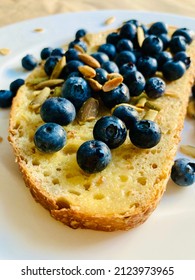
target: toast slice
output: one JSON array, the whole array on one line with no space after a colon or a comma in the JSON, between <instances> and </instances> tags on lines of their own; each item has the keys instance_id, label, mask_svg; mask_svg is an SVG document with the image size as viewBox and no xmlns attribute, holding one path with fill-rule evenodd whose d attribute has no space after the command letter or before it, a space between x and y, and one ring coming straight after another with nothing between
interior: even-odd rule
<instances>
[{"instance_id":1,"label":"toast slice","mask_svg":"<svg viewBox=\"0 0 195 280\"><path fill-rule=\"evenodd\" d=\"M92 131L95 123L102 114L110 114L110 110L104 108L95 119L82 125L78 124L77 120L65 127L68 137L67 143L62 150L52 154L44 154L37 150L33 142L34 132L43 122L38 112L28 106L35 100L35 89L28 83L40 78L44 80L46 76L42 66L37 67L27 79L26 84L20 88L13 102L10 116L9 139L12 146L25 183L36 201L49 210L53 217L74 229L79 228L107 231L128 230L142 224L156 208L165 190L180 138L180 134L183 127L188 101L195 75L195 41L189 45L187 52L191 59L191 65L182 78L175 81L167 83L166 94L154 101L156 107L160 108L155 120L161 128L162 134L161 140L158 145L150 149L142 149L135 147L128 138L124 144L117 148L112 150L112 161L103 171L93 174L87 174L81 170L76 161L76 153L80 145L85 141L93 139ZM85 39L90 43L90 50L95 49L97 45L103 43L107 32L97 34L88 34ZM174 32L174 28L170 28L170 32Z\"/></svg>"}]
</instances>

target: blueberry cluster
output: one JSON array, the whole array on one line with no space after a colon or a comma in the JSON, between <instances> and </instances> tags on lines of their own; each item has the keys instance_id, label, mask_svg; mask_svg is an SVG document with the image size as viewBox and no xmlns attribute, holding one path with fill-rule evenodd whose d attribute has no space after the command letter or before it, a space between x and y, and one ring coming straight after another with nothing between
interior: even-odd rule
<instances>
[{"instance_id":1,"label":"blueberry cluster","mask_svg":"<svg viewBox=\"0 0 195 280\"><path fill-rule=\"evenodd\" d=\"M185 52L187 45L191 43L193 35L190 30L182 28L175 31L170 39L167 27L163 22L155 22L149 29L142 25L145 34L145 38L141 47L138 42L137 26L140 26L139 22L134 20L130 20L122 26L119 32L114 32L108 35L105 43L99 46L97 52L90 54L100 63L101 67L96 69L96 75L95 79L102 85L106 82L108 73L114 72L123 75L124 83L109 92L100 91L99 95L105 106L109 108L114 108L112 116L105 116L99 119L96 123L93 130L93 135L95 140L103 142L111 149L118 147L125 141L127 134L127 130L129 130L129 136L132 143L139 148L149 148L153 147L159 143L161 136L161 130L155 122L147 120L139 120L139 116L136 110L129 106L121 103L128 103L131 96L139 96L144 90L148 97L153 99L161 97L165 91L166 86L165 81L155 75L157 71L161 71L166 81L172 81L180 78L190 66L190 59ZM92 169L93 164L90 163L90 172L86 158L83 157L83 150L89 159L92 153L91 142L87 142L82 145L82 152L78 151L77 156L77 161L81 168L90 173L97 172L97 168ZM70 48L66 54L67 62L74 64L79 60L77 52ZM75 66L74 72L74 77L80 77L81 75ZM97 160L97 155L92 157L94 161L99 163L103 158ZM70 73L64 70L65 78L69 78Z\"/></svg>"},{"instance_id":2,"label":"blueberry cluster","mask_svg":"<svg viewBox=\"0 0 195 280\"><path fill-rule=\"evenodd\" d=\"M86 30L80 28L75 34L75 39L69 43L67 52L62 48L57 48L45 47L40 54L41 59L44 60L44 69L46 74L50 77L55 67L64 55L67 61L60 73L59 78L65 80L62 89L60 97L53 97L46 100L39 111L42 119L45 123L35 131L34 141L36 146L41 152L52 153L61 150L66 143L67 137L65 129L63 127L74 121L79 111L87 100L91 97L98 99L102 105L110 109L112 113L108 116L104 116L97 120L93 129L93 139L82 144L77 153L77 161L79 166L85 171L89 173L93 173L101 171L108 165L111 160L111 150L116 148L124 143L128 134L131 141L135 146L144 149L151 148L158 144L161 138L161 132L159 127L154 121L146 120L141 120L138 113L133 107L129 106L132 97L137 97L144 91L149 98L154 99L161 97L164 94L166 87L165 81L170 82L178 79L183 76L190 65L190 57L187 56L186 51L187 45L191 43L194 35L192 31L186 28L179 28L173 33L171 37L168 34L168 27L162 22L157 22L148 27L140 23L136 20L129 20L117 31L109 34L106 38L106 42L98 47L96 51L90 54L99 64L99 67L94 67L95 74L93 79L102 86L108 81L109 74L114 73L118 73L123 76L123 81L117 86L109 91L100 90L96 92L84 75L79 71L79 67L86 65L78 54L87 52L87 45L82 38L86 35ZM11 105L12 98L23 81L19 79L10 85L10 91L0 91L0 107L7 107ZM38 64L36 59L29 54L22 58L22 65L25 70L33 70ZM138 32L138 27L140 27L144 33L144 38L141 44ZM156 75L159 71L163 74L164 80Z\"/></svg>"}]
</instances>

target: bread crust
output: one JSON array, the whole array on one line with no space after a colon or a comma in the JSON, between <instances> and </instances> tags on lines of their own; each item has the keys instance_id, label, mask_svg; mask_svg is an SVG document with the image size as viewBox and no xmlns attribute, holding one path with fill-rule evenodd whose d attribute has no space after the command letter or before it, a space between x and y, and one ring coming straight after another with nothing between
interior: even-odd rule
<instances>
[{"instance_id":1,"label":"bread crust","mask_svg":"<svg viewBox=\"0 0 195 280\"><path fill-rule=\"evenodd\" d=\"M185 115L192 84L193 84L195 76L195 41L189 46L189 54L192 60L190 70L189 68L183 78L168 84L167 91L176 92L181 89L181 97L179 98L180 106L179 116L176 123L173 135L174 140L169 151L164 151L166 164L159 175L156 177L155 182L151 187L153 190L153 194L149 200L136 206L134 210L127 211L124 213L115 213L111 212L110 214L98 213L93 213L85 211L81 211L77 205L72 205L61 202L54 197L46 190L42 188L42 180L33 175L32 171L29 170L26 158L17 143L16 138L16 114L18 114L18 108L21 104L21 98L28 90L26 85L22 86L13 101L10 116L9 135L8 139L12 146L16 157L16 161L18 164L25 183L35 200L38 202L51 213L52 217L74 229L78 228L98 230L105 231L128 230L137 226L145 222L153 211L155 210L166 189L167 182L169 178L171 169L180 139L180 134L183 127Z\"/></svg>"}]
</instances>

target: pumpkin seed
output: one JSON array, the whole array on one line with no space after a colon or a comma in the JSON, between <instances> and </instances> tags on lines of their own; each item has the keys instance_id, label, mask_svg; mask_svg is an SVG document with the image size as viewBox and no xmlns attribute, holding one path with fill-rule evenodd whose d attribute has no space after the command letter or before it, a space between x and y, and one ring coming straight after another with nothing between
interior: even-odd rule
<instances>
[{"instance_id":1,"label":"pumpkin seed","mask_svg":"<svg viewBox=\"0 0 195 280\"><path fill-rule=\"evenodd\" d=\"M32 96L36 97L38 95L41 93L41 90L36 90L32 92Z\"/></svg>"},{"instance_id":2,"label":"pumpkin seed","mask_svg":"<svg viewBox=\"0 0 195 280\"><path fill-rule=\"evenodd\" d=\"M138 96L132 97L131 100L131 104L132 104L134 105L138 103L141 98L146 97L147 99L147 96L145 92L142 93Z\"/></svg>"},{"instance_id":3,"label":"pumpkin seed","mask_svg":"<svg viewBox=\"0 0 195 280\"><path fill-rule=\"evenodd\" d=\"M105 25L109 25L113 23L116 19L116 17L114 16L110 16L112 17L107 18L104 23Z\"/></svg>"},{"instance_id":4,"label":"pumpkin seed","mask_svg":"<svg viewBox=\"0 0 195 280\"><path fill-rule=\"evenodd\" d=\"M78 123L81 125L88 121L90 121L94 120L97 116L98 114L99 104L98 100L92 97L85 102L84 103L80 109L77 116Z\"/></svg>"},{"instance_id":5,"label":"pumpkin seed","mask_svg":"<svg viewBox=\"0 0 195 280\"><path fill-rule=\"evenodd\" d=\"M158 105L154 104L156 103L151 101L146 101L145 106L146 107L149 109L154 109L152 110L160 111L161 109Z\"/></svg>"},{"instance_id":6,"label":"pumpkin seed","mask_svg":"<svg viewBox=\"0 0 195 280\"><path fill-rule=\"evenodd\" d=\"M147 98L145 97L141 97L143 98L140 98L136 104L137 107L144 108L146 101L147 103Z\"/></svg>"},{"instance_id":7,"label":"pumpkin seed","mask_svg":"<svg viewBox=\"0 0 195 280\"><path fill-rule=\"evenodd\" d=\"M57 63L54 68L50 77L50 79L57 79L60 75L60 74L64 67L66 63L66 59L65 56L62 56L62 57Z\"/></svg>"},{"instance_id":8,"label":"pumpkin seed","mask_svg":"<svg viewBox=\"0 0 195 280\"><path fill-rule=\"evenodd\" d=\"M96 76L96 71L91 67L87 65L82 65L84 66L79 66L78 69L81 74L86 78L92 78Z\"/></svg>"},{"instance_id":9,"label":"pumpkin seed","mask_svg":"<svg viewBox=\"0 0 195 280\"><path fill-rule=\"evenodd\" d=\"M38 89L43 89L45 87L54 87L59 85L65 82L64 81L63 79L51 79L49 80L48 80L41 82L34 86L36 87L33 88Z\"/></svg>"},{"instance_id":10,"label":"pumpkin seed","mask_svg":"<svg viewBox=\"0 0 195 280\"><path fill-rule=\"evenodd\" d=\"M30 80L30 78L26 81L26 85L29 86L33 86L38 84L44 81L48 80L48 77L39 77L35 78L31 78Z\"/></svg>"},{"instance_id":11,"label":"pumpkin seed","mask_svg":"<svg viewBox=\"0 0 195 280\"><path fill-rule=\"evenodd\" d=\"M108 80L113 79L119 77L123 79L123 76L121 74L113 72L114 73L109 73L107 74L107 78Z\"/></svg>"},{"instance_id":12,"label":"pumpkin seed","mask_svg":"<svg viewBox=\"0 0 195 280\"><path fill-rule=\"evenodd\" d=\"M123 81L123 77L120 75L118 76L117 76L114 78L110 79L104 83L103 88L102 86L102 90L105 92L108 92L114 89L120 85Z\"/></svg>"},{"instance_id":13,"label":"pumpkin seed","mask_svg":"<svg viewBox=\"0 0 195 280\"><path fill-rule=\"evenodd\" d=\"M143 119L148 120L154 121L157 115L158 115L158 111L151 109L149 109L145 114L143 118Z\"/></svg>"},{"instance_id":14,"label":"pumpkin seed","mask_svg":"<svg viewBox=\"0 0 195 280\"><path fill-rule=\"evenodd\" d=\"M142 108L140 108L128 103L122 103L118 104L114 107L112 108L111 112L113 115L113 111L118 107L124 105L124 106L128 106L134 109L138 112L142 112L145 110Z\"/></svg>"},{"instance_id":15,"label":"pumpkin seed","mask_svg":"<svg viewBox=\"0 0 195 280\"><path fill-rule=\"evenodd\" d=\"M74 45L74 49L81 53L85 53L85 51L80 45L76 44Z\"/></svg>"},{"instance_id":16,"label":"pumpkin seed","mask_svg":"<svg viewBox=\"0 0 195 280\"><path fill-rule=\"evenodd\" d=\"M30 102L29 107L30 108L34 110L36 110L41 107L41 106L48 97L49 97L50 93L50 88L48 87L46 87L42 90L41 90L39 94Z\"/></svg>"},{"instance_id":17,"label":"pumpkin seed","mask_svg":"<svg viewBox=\"0 0 195 280\"><path fill-rule=\"evenodd\" d=\"M3 55L8 55L10 53L10 49L6 48L1 48L0 50L0 54Z\"/></svg>"},{"instance_id":18,"label":"pumpkin seed","mask_svg":"<svg viewBox=\"0 0 195 280\"><path fill-rule=\"evenodd\" d=\"M93 68L97 68L101 67L100 63L94 58L92 56L85 53L80 53L82 54L78 54L79 59L83 62L89 66Z\"/></svg>"},{"instance_id":19,"label":"pumpkin seed","mask_svg":"<svg viewBox=\"0 0 195 280\"><path fill-rule=\"evenodd\" d=\"M96 92L101 90L102 88L102 86L98 81L91 78L87 78L86 80L87 80L91 88L95 91L96 91Z\"/></svg>"},{"instance_id":20,"label":"pumpkin seed","mask_svg":"<svg viewBox=\"0 0 195 280\"><path fill-rule=\"evenodd\" d=\"M137 38L139 46L142 47L143 42L145 38L145 36L143 28L140 26L138 26L137 29Z\"/></svg>"},{"instance_id":21,"label":"pumpkin seed","mask_svg":"<svg viewBox=\"0 0 195 280\"><path fill-rule=\"evenodd\" d=\"M57 97L61 96L62 87L58 86L57 86L51 91L52 97Z\"/></svg>"},{"instance_id":22,"label":"pumpkin seed","mask_svg":"<svg viewBox=\"0 0 195 280\"><path fill-rule=\"evenodd\" d=\"M36 28L32 31L37 32L43 32L45 30L42 28Z\"/></svg>"},{"instance_id":23,"label":"pumpkin seed","mask_svg":"<svg viewBox=\"0 0 195 280\"><path fill-rule=\"evenodd\" d=\"M178 94L174 92L165 92L164 94L165 96L169 96L174 98L178 98Z\"/></svg>"}]
</instances>

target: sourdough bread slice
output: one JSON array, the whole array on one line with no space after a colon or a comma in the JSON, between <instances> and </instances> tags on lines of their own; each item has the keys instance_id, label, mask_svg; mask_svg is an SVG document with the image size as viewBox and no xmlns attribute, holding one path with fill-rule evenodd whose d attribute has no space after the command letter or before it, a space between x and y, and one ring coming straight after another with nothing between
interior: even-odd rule
<instances>
[{"instance_id":1,"label":"sourdough bread slice","mask_svg":"<svg viewBox=\"0 0 195 280\"><path fill-rule=\"evenodd\" d=\"M112 150L112 161L105 170L95 174L86 174L79 167L76 161L76 153L79 147L84 141L93 139L92 129L95 123L102 114L110 114L110 110L104 108L95 119L82 125L78 124L77 120L65 127L68 137L67 143L63 149L53 154L45 154L38 151L35 147L33 140L35 130L43 123L39 113L28 106L35 100L35 89L29 86L29 81L40 77L44 80L46 76L41 65L34 71L27 80L25 85L20 88L13 102L10 117L9 140L13 147L25 184L30 190L35 200L48 209L54 218L73 228L83 228L107 231L128 230L143 223L157 206L165 190L180 138L180 133L183 127L188 101L195 75L195 42L193 41L188 48L187 52L191 59L191 65L183 77L176 81L167 83L166 94L154 101L156 107L160 108L155 120L161 128L162 134L161 140L158 145L150 149L141 149L134 146L128 138L122 146ZM88 34L85 39L90 43L91 50L104 41L106 33Z\"/></svg>"}]
</instances>

